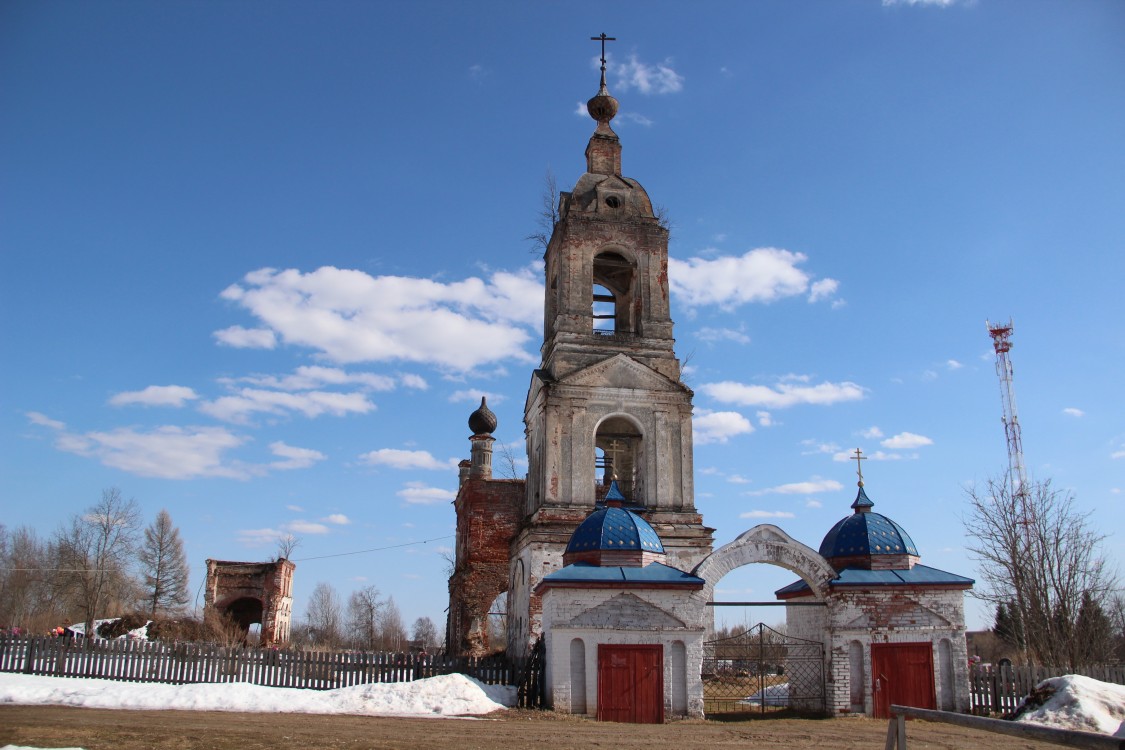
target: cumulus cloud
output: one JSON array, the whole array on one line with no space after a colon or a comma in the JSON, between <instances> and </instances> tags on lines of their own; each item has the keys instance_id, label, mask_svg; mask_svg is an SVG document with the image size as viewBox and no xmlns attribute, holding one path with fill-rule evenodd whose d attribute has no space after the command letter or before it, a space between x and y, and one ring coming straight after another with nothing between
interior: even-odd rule
<instances>
[{"instance_id":1,"label":"cumulus cloud","mask_svg":"<svg viewBox=\"0 0 1125 750\"><path fill-rule=\"evenodd\" d=\"M882 451L876 451L869 453L864 453L864 458L877 461L902 460L903 456L897 453L889 453ZM833 455L833 461L838 462L855 461L855 456L854 452L841 452ZM911 458L918 458L917 453Z\"/></svg>"},{"instance_id":2,"label":"cumulus cloud","mask_svg":"<svg viewBox=\"0 0 1125 750\"><path fill-rule=\"evenodd\" d=\"M451 502L455 497L455 493L450 491L428 486L420 482L410 482L402 489L395 493L408 504L423 505L430 505L445 502Z\"/></svg>"},{"instance_id":3,"label":"cumulus cloud","mask_svg":"<svg viewBox=\"0 0 1125 750\"><path fill-rule=\"evenodd\" d=\"M961 369L964 365L960 362L954 359L949 359L946 363L947 368L951 371Z\"/></svg>"},{"instance_id":4,"label":"cumulus cloud","mask_svg":"<svg viewBox=\"0 0 1125 750\"><path fill-rule=\"evenodd\" d=\"M800 455L828 454L832 454L840 450L838 444L832 443L826 443L812 439L802 440L800 444L806 448Z\"/></svg>"},{"instance_id":5,"label":"cumulus cloud","mask_svg":"<svg viewBox=\"0 0 1125 750\"><path fill-rule=\"evenodd\" d=\"M891 450L908 450L934 444L931 438L908 432L903 432L880 442L882 446Z\"/></svg>"},{"instance_id":6,"label":"cumulus cloud","mask_svg":"<svg viewBox=\"0 0 1125 750\"><path fill-rule=\"evenodd\" d=\"M790 382L779 382L775 386L751 385L728 381L703 384L700 390L721 403L730 403L742 406L754 406L772 409L786 408L800 404L826 405L863 399L867 389L854 383L845 381L840 383L825 382L815 385L808 385Z\"/></svg>"},{"instance_id":7,"label":"cumulus cloud","mask_svg":"<svg viewBox=\"0 0 1125 750\"><path fill-rule=\"evenodd\" d=\"M275 441L269 446L272 453L283 460L272 462L269 467L280 470L287 470L307 468L326 458L324 454L315 450L290 446L280 441Z\"/></svg>"},{"instance_id":8,"label":"cumulus cloud","mask_svg":"<svg viewBox=\"0 0 1125 750\"><path fill-rule=\"evenodd\" d=\"M321 519L323 522L338 525L347 525L351 524L351 520L344 514L331 514L323 519Z\"/></svg>"},{"instance_id":9,"label":"cumulus cloud","mask_svg":"<svg viewBox=\"0 0 1125 750\"><path fill-rule=\"evenodd\" d=\"M302 520L297 520L283 525L283 529L287 532L298 534L304 534L323 535L329 533L328 527L323 524L319 523Z\"/></svg>"},{"instance_id":10,"label":"cumulus cloud","mask_svg":"<svg viewBox=\"0 0 1125 750\"><path fill-rule=\"evenodd\" d=\"M828 278L812 282L809 274L797 267L808 259L805 255L777 248L756 248L738 257L726 256L711 259L695 257L685 261L669 258L669 282L671 291L683 303L690 307L716 305L729 310L748 303L767 303L804 294L812 289L809 298L810 302L826 298L835 292L838 283Z\"/></svg>"},{"instance_id":11,"label":"cumulus cloud","mask_svg":"<svg viewBox=\"0 0 1125 750\"><path fill-rule=\"evenodd\" d=\"M635 53L630 55L623 61L616 61L611 55L607 55L607 74L614 79L613 90L621 92L635 89L644 95L677 93L683 89L684 77L672 69L673 61L669 58L660 63L651 64L642 62ZM600 57L594 57L595 66L600 68Z\"/></svg>"},{"instance_id":12,"label":"cumulus cloud","mask_svg":"<svg viewBox=\"0 0 1125 750\"><path fill-rule=\"evenodd\" d=\"M459 372L471 370L483 364L511 359L534 363L534 357L524 348L531 339L530 331L542 324L543 286L538 277L542 267L537 264L516 272L494 271L486 279L473 278L447 283L421 278L390 276L374 277L360 271L325 266L311 272L265 268L247 274L241 282L225 289L220 296L250 313L286 344L310 348L334 363L402 361L429 364Z\"/></svg>"},{"instance_id":13,"label":"cumulus cloud","mask_svg":"<svg viewBox=\"0 0 1125 750\"><path fill-rule=\"evenodd\" d=\"M756 415L759 425L763 427L770 427L774 425L773 417L769 411L757 411Z\"/></svg>"},{"instance_id":14,"label":"cumulus cloud","mask_svg":"<svg viewBox=\"0 0 1125 750\"><path fill-rule=\"evenodd\" d=\"M752 511L741 513L739 517L745 519L767 519L771 518L782 519L788 519L795 518L795 513L784 511L776 511L752 510Z\"/></svg>"},{"instance_id":15,"label":"cumulus cloud","mask_svg":"<svg viewBox=\"0 0 1125 750\"><path fill-rule=\"evenodd\" d=\"M812 494L821 492L842 490L843 485L834 480L814 477L807 481L784 484L769 488L748 493L752 495L777 494Z\"/></svg>"},{"instance_id":16,"label":"cumulus cloud","mask_svg":"<svg viewBox=\"0 0 1125 750\"><path fill-rule=\"evenodd\" d=\"M214 336L220 344L236 348L273 349L277 346L277 338L273 330L267 329L248 329L236 325L214 332Z\"/></svg>"},{"instance_id":17,"label":"cumulus cloud","mask_svg":"<svg viewBox=\"0 0 1125 750\"><path fill-rule=\"evenodd\" d=\"M698 339L709 342L718 342L729 341L741 344L749 344L752 339L742 331L726 328L714 328L707 327L700 329L697 335Z\"/></svg>"},{"instance_id":18,"label":"cumulus cloud","mask_svg":"<svg viewBox=\"0 0 1125 750\"><path fill-rule=\"evenodd\" d=\"M1083 410L1073 407L1067 407L1062 410L1062 413L1066 415L1078 418L1085 416L1085 412Z\"/></svg>"},{"instance_id":19,"label":"cumulus cloud","mask_svg":"<svg viewBox=\"0 0 1125 750\"><path fill-rule=\"evenodd\" d=\"M425 379L415 374L402 374L400 377L400 381L404 387L417 390L428 390L429 386Z\"/></svg>"},{"instance_id":20,"label":"cumulus cloud","mask_svg":"<svg viewBox=\"0 0 1125 750\"><path fill-rule=\"evenodd\" d=\"M137 404L147 406L168 406L178 408L184 406L186 402L197 399L198 396L193 389L184 386L171 385L167 386L150 386L140 391L124 392L116 394L108 401L111 406L121 406Z\"/></svg>"},{"instance_id":21,"label":"cumulus cloud","mask_svg":"<svg viewBox=\"0 0 1125 750\"><path fill-rule=\"evenodd\" d=\"M266 528L261 529L248 529L236 531L236 539L239 543L249 547L258 547L276 543L280 539L288 535L289 533L278 529Z\"/></svg>"},{"instance_id":22,"label":"cumulus cloud","mask_svg":"<svg viewBox=\"0 0 1125 750\"><path fill-rule=\"evenodd\" d=\"M236 382L243 382L265 388L288 391L307 391L329 386L355 386L374 391L389 391L395 388L395 381L393 377L367 372L349 372L343 369L319 366L300 366L291 374L285 376L261 375L254 375L238 378Z\"/></svg>"},{"instance_id":23,"label":"cumulus cloud","mask_svg":"<svg viewBox=\"0 0 1125 750\"><path fill-rule=\"evenodd\" d=\"M365 414L375 409L375 405L361 392L341 393L325 391L314 391L298 393L246 388L238 391L236 395L224 396L201 405L199 410L220 420L245 425L253 414L260 413L279 415L297 412L311 419L325 414L340 416L352 413Z\"/></svg>"},{"instance_id":24,"label":"cumulus cloud","mask_svg":"<svg viewBox=\"0 0 1125 750\"><path fill-rule=\"evenodd\" d=\"M747 434L754 431L754 427L748 419L736 412L713 412L705 410L699 410L693 417L693 426L694 442L698 445L713 443L726 443L730 438L740 434Z\"/></svg>"},{"instance_id":25,"label":"cumulus cloud","mask_svg":"<svg viewBox=\"0 0 1125 750\"><path fill-rule=\"evenodd\" d=\"M52 419L41 413L33 411L25 413L29 422L35 425L46 427L55 430L63 430L67 427L64 422Z\"/></svg>"},{"instance_id":26,"label":"cumulus cloud","mask_svg":"<svg viewBox=\"0 0 1125 750\"><path fill-rule=\"evenodd\" d=\"M262 470L224 460L224 453L243 444L245 439L222 428L165 426L147 431L125 428L104 432L89 432L82 434L64 433L57 438L56 445L60 450L98 459L102 464L140 476L168 479L190 479L213 477L244 479Z\"/></svg>"},{"instance_id":27,"label":"cumulus cloud","mask_svg":"<svg viewBox=\"0 0 1125 750\"><path fill-rule=\"evenodd\" d=\"M868 439L880 439L884 437L884 433L877 426L873 426L865 430L860 430L859 435Z\"/></svg>"},{"instance_id":28,"label":"cumulus cloud","mask_svg":"<svg viewBox=\"0 0 1125 750\"><path fill-rule=\"evenodd\" d=\"M457 467L458 459L453 458L442 461L436 458L426 450L407 450L386 448L371 451L360 456L360 461L371 466L385 466L396 469L415 470L446 470Z\"/></svg>"}]
</instances>

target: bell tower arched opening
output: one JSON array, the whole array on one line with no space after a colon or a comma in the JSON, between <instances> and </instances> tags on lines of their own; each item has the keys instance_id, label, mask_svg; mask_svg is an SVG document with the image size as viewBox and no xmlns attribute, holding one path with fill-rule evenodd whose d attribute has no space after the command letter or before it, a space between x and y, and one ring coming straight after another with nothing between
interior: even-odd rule
<instances>
[{"instance_id":1,"label":"bell tower arched opening","mask_svg":"<svg viewBox=\"0 0 1125 750\"><path fill-rule=\"evenodd\" d=\"M623 416L611 416L598 425L595 438L596 470L600 473L598 477L597 495L599 499L604 497L612 481L617 480L619 491L631 502L638 505L644 505L644 449L644 441L640 429L629 419Z\"/></svg>"},{"instance_id":2,"label":"bell tower arched opening","mask_svg":"<svg viewBox=\"0 0 1125 750\"><path fill-rule=\"evenodd\" d=\"M596 334L631 334L636 332L633 300L634 296L636 269L634 264L617 252L601 252L593 259L592 270L593 291L592 302L593 329Z\"/></svg>"}]
</instances>

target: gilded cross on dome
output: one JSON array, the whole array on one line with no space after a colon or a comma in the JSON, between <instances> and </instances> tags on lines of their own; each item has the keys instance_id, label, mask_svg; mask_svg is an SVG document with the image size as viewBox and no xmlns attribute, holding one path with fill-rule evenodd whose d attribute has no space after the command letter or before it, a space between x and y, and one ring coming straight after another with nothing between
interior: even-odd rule
<instances>
[{"instance_id":1,"label":"gilded cross on dome","mask_svg":"<svg viewBox=\"0 0 1125 750\"><path fill-rule=\"evenodd\" d=\"M861 451L858 447L854 452L855 456L854 458L857 462L858 486L863 487L864 486L861 461L868 458L861 455Z\"/></svg>"}]
</instances>

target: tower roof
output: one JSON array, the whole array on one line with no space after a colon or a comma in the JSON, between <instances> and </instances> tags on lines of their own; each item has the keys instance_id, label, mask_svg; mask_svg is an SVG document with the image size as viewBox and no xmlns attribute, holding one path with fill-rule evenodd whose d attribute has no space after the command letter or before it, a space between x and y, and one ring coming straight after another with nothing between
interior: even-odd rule
<instances>
[{"instance_id":1,"label":"tower roof","mask_svg":"<svg viewBox=\"0 0 1125 750\"><path fill-rule=\"evenodd\" d=\"M468 424L474 435L481 435L490 434L495 431L497 424L497 420L496 416L487 406L486 401L486 397L482 397L481 403L480 407L471 414L468 420Z\"/></svg>"},{"instance_id":2,"label":"tower roof","mask_svg":"<svg viewBox=\"0 0 1125 750\"><path fill-rule=\"evenodd\" d=\"M648 522L635 513L620 507L602 507L589 515L575 530L566 549L566 554L600 551L646 552L664 554L664 548L658 535Z\"/></svg>"},{"instance_id":3,"label":"tower roof","mask_svg":"<svg viewBox=\"0 0 1125 750\"><path fill-rule=\"evenodd\" d=\"M917 548L908 534L900 525L883 515L872 511L874 504L868 497L861 483L855 500L851 506L855 512L836 523L825 536L819 548L819 553L831 562L835 558L869 557L879 555L903 555L918 556Z\"/></svg>"}]
</instances>

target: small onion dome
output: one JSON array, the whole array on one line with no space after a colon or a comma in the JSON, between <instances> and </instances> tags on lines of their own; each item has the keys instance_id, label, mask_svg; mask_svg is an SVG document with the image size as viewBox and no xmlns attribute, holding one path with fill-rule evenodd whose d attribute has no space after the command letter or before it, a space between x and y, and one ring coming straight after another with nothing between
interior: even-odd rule
<instances>
[{"instance_id":1,"label":"small onion dome","mask_svg":"<svg viewBox=\"0 0 1125 750\"><path fill-rule=\"evenodd\" d=\"M867 496L861 485L856 498L851 507L856 511L834 525L824 538L818 552L830 561L848 558L850 562L861 562L853 558L870 558L876 555L918 556L917 548L907 532L896 522L871 510L874 504Z\"/></svg>"},{"instance_id":2,"label":"small onion dome","mask_svg":"<svg viewBox=\"0 0 1125 750\"><path fill-rule=\"evenodd\" d=\"M607 124L615 117L618 111L619 102L608 92L603 75L599 92L587 102L587 110L591 117L600 124L604 123Z\"/></svg>"},{"instance_id":3,"label":"small onion dome","mask_svg":"<svg viewBox=\"0 0 1125 750\"><path fill-rule=\"evenodd\" d=\"M658 535L648 522L635 513L620 507L602 507L592 513L580 524L572 535L565 554L604 551L646 552L664 555L664 548Z\"/></svg>"},{"instance_id":4,"label":"small onion dome","mask_svg":"<svg viewBox=\"0 0 1125 750\"><path fill-rule=\"evenodd\" d=\"M482 397L481 406L469 416L468 424L474 435L490 434L495 431L497 424L497 419L495 414L486 406L486 398Z\"/></svg>"}]
</instances>

